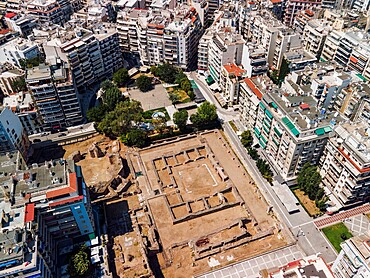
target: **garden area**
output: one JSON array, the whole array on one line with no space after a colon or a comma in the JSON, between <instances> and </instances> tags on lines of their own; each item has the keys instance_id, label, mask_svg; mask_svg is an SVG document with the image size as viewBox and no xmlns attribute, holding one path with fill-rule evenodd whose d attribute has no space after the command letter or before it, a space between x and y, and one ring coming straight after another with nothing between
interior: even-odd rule
<instances>
[{"instance_id":1,"label":"garden area","mask_svg":"<svg viewBox=\"0 0 370 278\"><path fill-rule=\"evenodd\" d=\"M349 231L347 227L341 222L340 223L327 227L323 228L322 231L333 246L338 253L340 252L341 248L340 244L346 240L352 237L352 235Z\"/></svg>"},{"instance_id":2,"label":"garden area","mask_svg":"<svg viewBox=\"0 0 370 278\"><path fill-rule=\"evenodd\" d=\"M126 74L127 69L122 69L113 74L113 82L109 80L103 81L101 84L102 97L100 105L92 108L87 112L87 120L94 123L97 130L101 133L111 138L120 138L122 142L129 146L144 147L154 140L165 138L195 131L201 129L218 127L218 118L215 105L207 102L202 103L197 109L196 113L190 116L190 120L192 124L188 127L188 122L189 116L187 110L182 110L178 111L173 114L173 121L176 126L168 126L167 123L170 119L165 107L161 106L151 109L150 104L148 104L145 111L140 101L131 98L125 97L119 88L123 86L130 80ZM190 82L181 70L171 65L160 65L151 69L157 77L166 82L172 81L174 82L178 81L182 90L188 89L186 98L190 98L192 90Z\"/></svg>"},{"instance_id":3,"label":"garden area","mask_svg":"<svg viewBox=\"0 0 370 278\"><path fill-rule=\"evenodd\" d=\"M306 211L311 217L316 217L320 215L322 215L322 213L318 207L316 206L315 201L311 200L305 193L305 192L300 189L298 188L300 187L293 187L291 189L294 195L296 196L300 203Z\"/></svg>"}]
</instances>

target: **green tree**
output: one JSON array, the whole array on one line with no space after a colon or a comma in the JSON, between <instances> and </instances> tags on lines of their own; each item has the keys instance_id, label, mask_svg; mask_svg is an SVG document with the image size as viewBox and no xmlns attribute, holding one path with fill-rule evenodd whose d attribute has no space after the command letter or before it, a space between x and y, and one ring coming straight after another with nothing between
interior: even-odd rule
<instances>
[{"instance_id":1,"label":"green tree","mask_svg":"<svg viewBox=\"0 0 370 278\"><path fill-rule=\"evenodd\" d=\"M18 78L11 82L11 85L15 91L16 92L25 91L27 90L26 81L25 83L25 78L23 77L19 78Z\"/></svg>"},{"instance_id":2,"label":"green tree","mask_svg":"<svg viewBox=\"0 0 370 278\"><path fill-rule=\"evenodd\" d=\"M270 166L265 160L261 159L257 159L256 165L262 175L267 181L272 182L273 174L271 170Z\"/></svg>"},{"instance_id":3,"label":"green tree","mask_svg":"<svg viewBox=\"0 0 370 278\"><path fill-rule=\"evenodd\" d=\"M152 89L152 78L149 77L144 75L142 75L136 80L136 84L139 89L143 92L146 92Z\"/></svg>"},{"instance_id":4,"label":"green tree","mask_svg":"<svg viewBox=\"0 0 370 278\"><path fill-rule=\"evenodd\" d=\"M192 89L190 81L186 78L187 79L182 79L180 85L181 89L185 91L186 92L190 91Z\"/></svg>"},{"instance_id":5,"label":"green tree","mask_svg":"<svg viewBox=\"0 0 370 278\"><path fill-rule=\"evenodd\" d=\"M188 117L188 113L187 110L182 110L175 112L173 115L173 120L174 122L180 130L181 131L185 131L186 129Z\"/></svg>"},{"instance_id":6,"label":"green tree","mask_svg":"<svg viewBox=\"0 0 370 278\"><path fill-rule=\"evenodd\" d=\"M205 127L209 126L214 125L217 123L218 119L216 106L212 104L207 101L205 101L197 108L197 112L195 114L191 115L190 119L195 126L199 128L201 127Z\"/></svg>"},{"instance_id":7,"label":"green tree","mask_svg":"<svg viewBox=\"0 0 370 278\"><path fill-rule=\"evenodd\" d=\"M156 131L161 134L164 132L167 126L166 123L166 118L164 117L160 117L160 116L156 118L155 117L152 121L152 125L153 124Z\"/></svg>"},{"instance_id":8,"label":"green tree","mask_svg":"<svg viewBox=\"0 0 370 278\"><path fill-rule=\"evenodd\" d=\"M195 93L191 90L190 89L187 93L191 100L194 100L195 98Z\"/></svg>"},{"instance_id":9,"label":"green tree","mask_svg":"<svg viewBox=\"0 0 370 278\"><path fill-rule=\"evenodd\" d=\"M322 178L317 169L317 166L313 166L308 163L306 163L302 168L298 175L297 179L297 183L300 189L306 193L311 200L318 200L318 201L324 198L324 191L320 186L320 185Z\"/></svg>"},{"instance_id":10,"label":"green tree","mask_svg":"<svg viewBox=\"0 0 370 278\"><path fill-rule=\"evenodd\" d=\"M165 64L159 65L157 67L156 72L156 76L157 76L163 81L167 83L174 83L176 79L176 75L178 74L178 69L174 66L170 64L166 63Z\"/></svg>"},{"instance_id":11,"label":"green tree","mask_svg":"<svg viewBox=\"0 0 370 278\"><path fill-rule=\"evenodd\" d=\"M38 66L39 64L44 62L39 55L35 57L27 59L19 59L19 63L22 69L30 68Z\"/></svg>"},{"instance_id":12,"label":"green tree","mask_svg":"<svg viewBox=\"0 0 370 278\"><path fill-rule=\"evenodd\" d=\"M283 58L282 63L280 68L279 73L278 79L279 85L283 82L285 78L289 73L290 72L289 63L285 58Z\"/></svg>"},{"instance_id":13,"label":"green tree","mask_svg":"<svg viewBox=\"0 0 370 278\"><path fill-rule=\"evenodd\" d=\"M125 100L125 101L118 103L113 111L106 113L102 121L97 126L98 130L109 136L119 137L121 135L127 133L142 120L142 116L143 110L140 102L133 100Z\"/></svg>"},{"instance_id":14,"label":"green tree","mask_svg":"<svg viewBox=\"0 0 370 278\"><path fill-rule=\"evenodd\" d=\"M113 80L115 84L117 84L118 87L122 87L123 86L128 82L130 78L129 77L128 70L125 68L121 68L113 74Z\"/></svg>"},{"instance_id":15,"label":"green tree","mask_svg":"<svg viewBox=\"0 0 370 278\"><path fill-rule=\"evenodd\" d=\"M136 128L132 129L127 133L128 134L122 136L121 139L121 141L125 144L129 146L143 147L147 145L148 141L147 132L146 132L143 130Z\"/></svg>"},{"instance_id":16,"label":"green tree","mask_svg":"<svg viewBox=\"0 0 370 278\"><path fill-rule=\"evenodd\" d=\"M257 160L259 158L258 151L255 149L251 147L250 147L246 149L248 150L247 151L249 155L250 155L253 160Z\"/></svg>"},{"instance_id":17,"label":"green tree","mask_svg":"<svg viewBox=\"0 0 370 278\"><path fill-rule=\"evenodd\" d=\"M95 107L94 107L88 110L87 113L87 120L90 122L101 122L104 117L107 111L106 106L104 105L100 105Z\"/></svg>"},{"instance_id":18,"label":"green tree","mask_svg":"<svg viewBox=\"0 0 370 278\"><path fill-rule=\"evenodd\" d=\"M241 141L242 145L246 148L250 148L253 144L253 138L250 130L248 130L244 131L241 135Z\"/></svg>"},{"instance_id":19,"label":"green tree","mask_svg":"<svg viewBox=\"0 0 370 278\"><path fill-rule=\"evenodd\" d=\"M84 244L77 253L72 256L69 262L68 269L69 275L72 277L80 277L85 275L88 273L90 265L90 261L87 247Z\"/></svg>"},{"instance_id":20,"label":"green tree","mask_svg":"<svg viewBox=\"0 0 370 278\"><path fill-rule=\"evenodd\" d=\"M180 96L178 94L174 93L170 93L169 96L169 98L173 105L174 104L175 104L179 102L180 100Z\"/></svg>"},{"instance_id":21,"label":"green tree","mask_svg":"<svg viewBox=\"0 0 370 278\"><path fill-rule=\"evenodd\" d=\"M100 86L100 90L101 88L103 92L107 91L107 90L112 88L115 87L116 87L114 83L112 81L108 80L103 80L105 81L101 82Z\"/></svg>"},{"instance_id":22,"label":"green tree","mask_svg":"<svg viewBox=\"0 0 370 278\"><path fill-rule=\"evenodd\" d=\"M102 99L103 99L103 103L107 106L109 112L110 111L114 109L115 109L116 105L123 100L123 95L121 91L115 86L113 87L112 87L103 92Z\"/></svg>"}]
</instances>

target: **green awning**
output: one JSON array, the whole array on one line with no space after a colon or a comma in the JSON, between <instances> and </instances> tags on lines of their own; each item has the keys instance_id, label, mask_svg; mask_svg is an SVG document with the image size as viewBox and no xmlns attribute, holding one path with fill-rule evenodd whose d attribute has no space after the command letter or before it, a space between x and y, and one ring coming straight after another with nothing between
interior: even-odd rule
<instances>
[{"instance_id":1,"label":"green awning","mask_svg":"<svg viewBox=\"0 0 370 278\"><path fill-rule=\"evenodd\" d=\"M198 89L198 87L194 80L190 80L191 86L193 89Z\"/></svg>"},{"instance_id":2,"label":"green awning","mask_svg":"<svg viewBox=\"0 0 370 278\"><path fill-rule=\"evenodd\" d=\"M265 114L271 119L273 118L272 114L267 110L265 110Z\"/></svg>"},{"instance_id":3,"label":"green awning","mask_svg":"<svg viewBox=\"0 0 370 278\"><path fill-rule=\"evenodd\" d=\"M299 132L292 122L286 117L283 117L282 120L283 122L296 137L298 137L300 133Z\"/></svg>"},{"instance_id":4,"label":"green awning","mask_svg":"<svg viewBox=\"0 0 370 278\"><path fill-rule=\"evenodd\" d=\"M300 133L299 132L295 127L291 129L292 133L297 137L298 137Z\"/></svg>"},{"instance_id":5,"label":"green awning","mask_svg":"<svg viewBox=\"0 0 370 278\"><path fill-rule=\"evenodd\" d=\"M324 127L325 134L326 133L328 133L332 131L332 128L328 126L326 127Z\"/></svg>"},{"instance_id":6,"label":"green awning","mask_svg":"<svg viewBox=\"0 0 370 278\"><path fill-rule=\"evenodd\" d=\"M361 79L361 80L366 81L368 80L361 74L359 73L355 75Z\"/></svg>"},{"instance_id":7,"label":"green awning","mask_svg":"<svg viewBox=\"0 0 370 278\"><path fill-rule=\"evenodd\" d=\"M259 104L263 111L264 110L266 109L265 105L261 102Z\"/></svg>"},{"instance_id":8,"label":"green awning","mask_svg":"<svg viewBox=\"0 0 370 278\"><path fill-rule=\"evenodd\" d=\"M326 60L322 58L320 58L320 62L326 62Z\"/></svg>"},{"instance_id":9,"label":"green awning","mask_svg":"<svg viewBox=\"0 0 370 278\"><path fill-rule=\"evenodd\" d=\"M279 144L273 137L272 140L275 144L277 146L279 146Z\"/></svg>"},{"instance_id":10,"label":"green awning","mask_svg":"<svg viewBox=\"0 0 370 278\"><path fill-rule=\"evenodd\" d=\"M267 141L262 135L260 139L263 139L261 140L265 143L267 143Z\"/></svg>"},{"instance_id":11,"label":"green awning","mask_svg":"<svg viewBox=\"0 0 370 278\"><path fill-rule=\"evenodd\" d=\"M273 108L278 109L278 106L273 102L270 103Z\"/></svg>"},{"instance_id":12,"label":"green awning","mask_svg":"<svg viewBox=\"0 0 370 278\"><path fill-rule=\"evenodd\" d=\"M211 75L209 75L206 80L207 84L210 85L214 83L215 82Z\"/></svg>"},{"instance_id":13,"label":"green awning","mask_svg":"<svg viewBox=\"0 0 370 278\"><path fill-rule=\"evenodd\" d=\"M263 122L267 127L269 130L271 126L269 122L265 119L264 118Z\"/></svg>"},{"instance_id":14,"label":"green awning","mask_svg":"<svg viewBox=\"0 0 370 278\"><path fill-rule=\"evenodd\" d=\"M262 148L265 149L266 147L265 143L260 139L259 142Z\"/></svg>"},{"instance_id":15,"label":"green awning","mask_svg":"<svg viewBox=\"0 0 370 278\"><path fill-rule=\"evenodd\" d=\"M265 126L264 125L262 126L264 131L268 134L269 133L269 129Z\"/></svg>"},{"instance_id":16,"label":"green awning","mask_svg":"<svg viewBox=\"0 0 370 278\"><path fill-rule=\"evenodd\" d=\"M325 133L325 132L324 128L319 128L315 130L315 134L319 136L326 134Z\"/></svg>"},{"instance_id":17,"label":"green awning","mask_svg":"<svg viewBox=\"0 0 370 278\"><path fill-rule=\"evenodd\" d=\"M255 134L256 132L259 136L261 133L257 127L254 127Z\"/></svg>"},{"instance_id":18,"label":"green awning","mask_svg":"<svg viewBox=\"0 0 370 278\"><path fill-rule=\"evenodd\" d=\"M276 134L280 137L282 136L282 133L275 127L274 126L274 130Z\"/></svg>"}]
</instances>

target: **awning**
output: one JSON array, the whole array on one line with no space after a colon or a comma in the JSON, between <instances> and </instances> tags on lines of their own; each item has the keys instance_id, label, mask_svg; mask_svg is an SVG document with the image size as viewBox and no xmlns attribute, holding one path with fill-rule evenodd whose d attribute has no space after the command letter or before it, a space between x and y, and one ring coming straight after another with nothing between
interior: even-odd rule
<instances>
[{"instance_id":1,"label":"awning","mask_svg":"<svg viewBox=\"0 0 370 278\"><path fill-rule=\"evenodd\" d=\"M274 130L276 134L280 137L282 136L282 133L275 127L274 126Z\"/></svg>"},{"instance_id":2,"label":"awning","mask_svg":"<svg viewBox=\"0 0 370 278\"><path fill-rule=\"evenodd\" d=\"M256 134L260 135L261 133L257 127L254 127L254 130Z\"/></svg>"},{"instance_id":3,"label":"awning","mask_svg":"<svg viewBox=\"0 0 370 278\"><path fill-rule=\"evenodd\" d=\"M213 83L213 84L209 86L210 89L214 91L215 91L218 90L216 91L221 91L221 90L217 83Z\"/></svg>"},{"instance_id":4,"label":"awning","mask_svg":"<svg viewBox=\"0 0 370 278\"><path fill-rule=\"evenodd\" d=\"M215 82L211 75L209 75L206 80L207 84L210 85L214 83Z\"/></svg>"},{"instance_id":5,"label":"awning","mask_svg":"<svg viewBox=\"0 0 370 278\"><path fill-rule=\"evenodd\" d=\"M364 77L364 76L359 73L360 74L356 74L356 76L360 78L361 80L366 81L368 80Z\"/></svg>"},{"instance_id":6,"label":"awning","mask_svg":"<svg viewBox=\"0 0 370 278\"><path fill-rule=\"evenodd\" d=\"M273 118L272 114L267 110L265 110L265 114L271 119Z\"/></svg>"},{"instance_id":7,"label":"awning","mask_svg":"<svg viewBox=\"0 0 370 278\"><path fill-rule=\"evenodd\" d=\"M270 103L270 104L273 108L278 109L278 106L273 102Z\"/></svg>"},{"instance_id":8,"label":"awning","mask_svg":"<svg viewBox=\"0 0 370 278\"><path fill-rule=\"evenodd\" d=\"M326 127L324 127L325 134L326 133L328 133L332 131L332 128L328 126Z\"/></svg>"},{"instance_id":9,"label":"awning","mask_svg":"<svg viewBox=\"0 0 370 278\"><path fill-rule=\"evenodd\" d=\"M259 104L263 111L266 109L265 105L261 102Z\"/></svg>"},{"instance_id":10,"label":"awning","mask_svg":"<svg viewBox=\"0 0 370 278\"><path fill-rule=\"evenodd\" d=\"M324 128L319 128L315 130L315 134L319 136L326 134L325 133L325 132Z\"/></svg>"}]
</instances>

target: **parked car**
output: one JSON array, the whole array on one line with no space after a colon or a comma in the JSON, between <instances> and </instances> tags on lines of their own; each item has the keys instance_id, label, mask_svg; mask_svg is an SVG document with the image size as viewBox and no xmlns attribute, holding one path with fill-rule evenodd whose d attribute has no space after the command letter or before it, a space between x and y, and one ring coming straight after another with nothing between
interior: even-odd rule
<instances>
[{"instance_id":1,"label":"parked car","mask_svg":"<svg viewBox=\"0 0 370 278\"><path fill-rule=\"evenodd\" d=\"M34 143L42 142L40 141L42 140L37 138L33 140L33 144Z\"/></svg>"}]
</instances>

